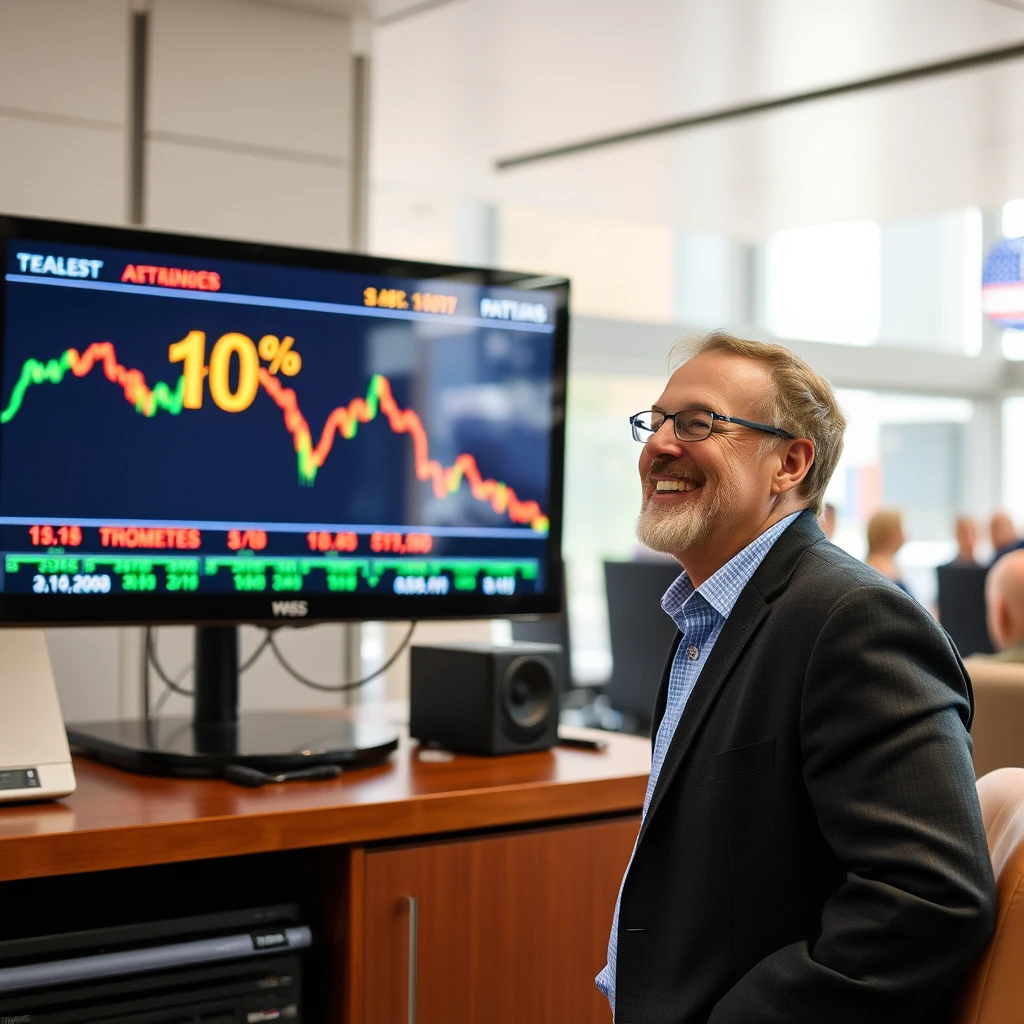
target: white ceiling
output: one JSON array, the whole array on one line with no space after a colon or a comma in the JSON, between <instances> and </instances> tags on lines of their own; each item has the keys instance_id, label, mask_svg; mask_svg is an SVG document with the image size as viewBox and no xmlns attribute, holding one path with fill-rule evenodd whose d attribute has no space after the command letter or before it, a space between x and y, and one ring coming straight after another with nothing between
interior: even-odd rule
<instances>
[{"instance_id":1,"label":"white ceiling","mask_svg":"<svg viewBox=\"0 0 1024 1024\"><path fill-rule=\"evenodd\" d=\"M967 205L993 205L1024 194L1024 60L810 104L497 173L493 163L499 158L739 104L754 102L1024 41L1024 11L986 0L458 0L376 29L373 44L372 177L376 188L553 208L602 216L720 230L754 239L780 227L834 220L904 217Z\"/></svg>"}]
</instances>

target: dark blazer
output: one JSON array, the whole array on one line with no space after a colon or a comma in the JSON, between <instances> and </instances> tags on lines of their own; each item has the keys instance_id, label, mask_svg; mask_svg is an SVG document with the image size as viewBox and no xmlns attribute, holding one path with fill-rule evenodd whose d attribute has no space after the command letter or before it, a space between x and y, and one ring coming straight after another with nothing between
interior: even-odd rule
<instances>
[{"instance_id":1,"label":"dark blazer","mask_svg":"<svg viewBox=\"0 0 1024 1024\"><path fill-rule=\"evenodd\" d=\"M666 757L621 893L616 981L616 1024L905 1024L934 1019L951 1005L954 987L985 944L994 928L994 884L974 782L968 731L974 708L969 679L947 635L911 597L825 539L812 513L804 512L779 538L742 592L692 692ZM655 732L665 710L668 666L654 711Z\"/></svg>"}]
</instances>

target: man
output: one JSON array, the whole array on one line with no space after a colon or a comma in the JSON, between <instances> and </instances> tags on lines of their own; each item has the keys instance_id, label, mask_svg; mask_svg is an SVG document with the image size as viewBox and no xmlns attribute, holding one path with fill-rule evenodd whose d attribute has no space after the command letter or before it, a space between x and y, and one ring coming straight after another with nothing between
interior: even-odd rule
<instances>
[{"instance_id":1,"label":"man","mask_svg":"<svg viewBox=\"0 0 1024 1024\"><path fill-rule=\"evenodd\" d=\"M845 423L829 384L787 350L716 333L693 346L691 358L673 374L654 410L632 417L634 437L645 442L639 464L643 496L637 534L644 544L673 554L685 570L662 600L680 630L663 679L655 714L653 762L640 832L617 902L606 967L597 978L619 1024L914 1024L949 1006L960 978L986 943L994 926L994 887L970 760L971 695L968 679L947 636L918 604L880 575L826 542L815 518L841 450Z\"/></svg>"},{"instance_id":2,"label":"man","mask_svg":"<svg viewBox=\"0 0 1024 1024\"><path fill-rule=\"evenodd\" d=\"M998 768L1024 765L1024 607L1024 550L1013 550L999 559L989 571L985 583L985 598L988 633L996 653L989 655L975 654L964 661L977 697L976 715L972 730L974 769L978 777Z\"/></svg>"},{"instance_id":3,"label":"man","mask_svg":"<svg viewBox=\"0 0 1024 1024\"><path fill-rule=\"evenodd\" d=\"M962 515L957 517L955 524L955 534L957 546L957 554L953 561L947 564L961 566L977 566L978 564L975 554L977 542L977 526L972 516Z\"/></svg>"},{"instance_id":4,"label":"man","mask_svg":"<svg viewBox=\"0 0 1024 1024\"><path fill-rule=\"evenodd\" d=\"M992 565L1005 554L1024 546L1024 541L1017 536L1016 529L1012 519L1005 511L997 510L992 515L990 521L990 534L993 550Z\"/></svg>"},{"instance_id":5,"label":"man","mask_svg":"<svg viewBox=\"0 0 1024 1024\"><path fill-rule=\"evenodd\" d=\"M1024 550L1011 550L998 560L989 572L986 581L986 613L989 636L997 653L985 657L985 661L998 661L1024 664Z\"/></svg>"}]
</instances>

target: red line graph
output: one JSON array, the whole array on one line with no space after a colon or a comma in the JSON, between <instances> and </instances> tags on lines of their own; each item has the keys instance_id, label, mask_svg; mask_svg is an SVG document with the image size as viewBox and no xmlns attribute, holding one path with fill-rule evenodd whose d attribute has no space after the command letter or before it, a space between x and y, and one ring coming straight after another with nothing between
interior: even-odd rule
<instances>
[{"instance_id":1,"label":"red line graph","mask_svg":"<svg viewBox=\"0 0 1024 1024\"><path fill-rule=\"evenodd\" d=\"M315 447L307 420L302 413L294 390L285 386L265 368L259 368L259 382L284 415L284 426L292 434L301 482L312 484L333 448L336 437L351 441L360 427L383 413L393 433L409 435L413 444L416 479L430 483L435 496L442 499L456 493L465 479L475 500L488 503L495 512L546 535L550 522L536 501L520 499L512 488L499 480L485 478L472 454L460 453L452 465L446 467L430 457L428 435L416 411L399 407L387 377L373 374L365 397L357 397L330 412ZM33 359L26 361L7 408L0 415L0 421L7 422L19 411L27 387L46 382L58 384L68 369L75 377L84 377L100 364L106 379L120 387L126 400L148 418L163 410L178 416L184 411L181 379L173 392L163 381L149 387L142 372L119 364L114 345L107 340L90 344L83 354L70 347L57 359L45 364Z\"/></svg>"},{"instance_id":2,"label":"red line graph","mask_svg":"<svg viewBox=\"0 0 1024 1024\"><path fill-rule=\"evenodd\" d=\"M346 406L338 407L328 416L318 442L313 446L310 428L300 409L295 391L286 387L265 369L260 369L260 383L283 412L286 427L292 434L300 462L300 473L311 479L326 460L338 435L347 440L355 436L359 425L368 423L376 417L378 410L384 414L393 432L410 436L413 442L417 480L431 482L436 496L441 499L457 491L463 479L468 482L472 496L479 501L488 502L497 514L507 513L512 522L528 524L540 532L547 532L549 523L536 501L519 499L514 490L498 480L484 478L473 455L461 453L452 466L446 467L429 457L429 441L421 420L415 410L401 410L394 398L389 380L381 375L373 375L366 399L358 396Z\"/></svg>"}]
</instances>

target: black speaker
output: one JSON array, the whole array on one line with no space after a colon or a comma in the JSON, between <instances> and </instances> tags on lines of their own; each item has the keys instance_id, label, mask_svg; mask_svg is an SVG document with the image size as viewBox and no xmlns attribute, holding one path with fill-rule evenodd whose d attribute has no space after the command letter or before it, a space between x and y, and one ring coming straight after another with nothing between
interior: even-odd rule
<instances>
[{"instance_id":1,"label":"black speaker","mask_svg":"<svg viewBox=\"0 0 1024 1024\"><path fill-rule=\"evenodd\" d=\"M508 646L468 644L411 647L410 702L410 735L424 743L435 743L453 750L489 755L550 749L556 742L559 709L558 688L562 650L557 644L518 642Z\"/></svg>"}]
</instances>

